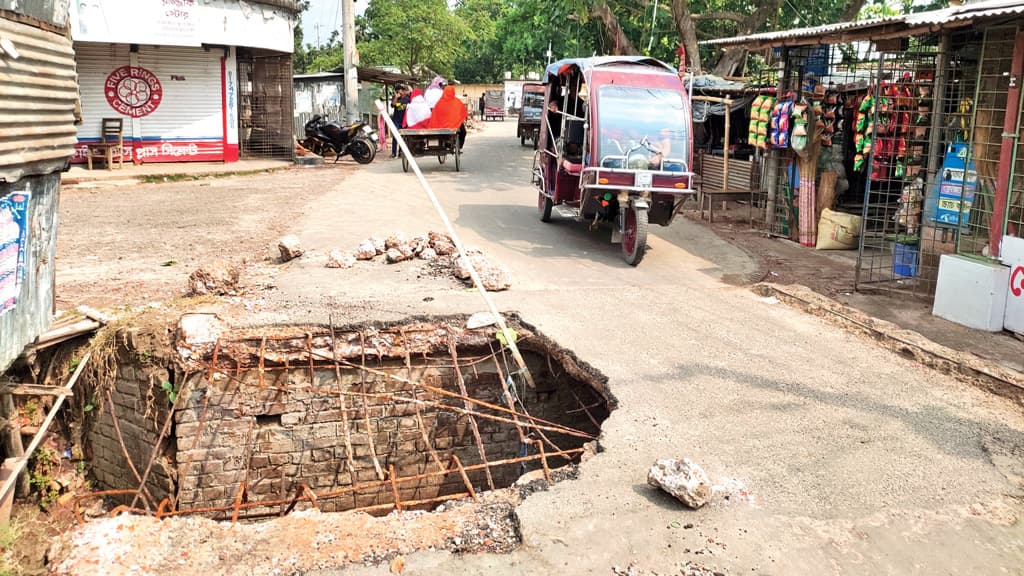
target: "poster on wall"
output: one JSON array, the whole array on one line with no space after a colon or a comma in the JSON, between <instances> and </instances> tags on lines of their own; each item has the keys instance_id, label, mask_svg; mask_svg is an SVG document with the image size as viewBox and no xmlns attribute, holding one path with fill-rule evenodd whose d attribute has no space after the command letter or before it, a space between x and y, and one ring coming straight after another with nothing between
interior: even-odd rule
<instances>
[{"instance_id":1,"label":"poster on wall","mask_svg":"<svg viewBox=\"0 0 1024 576\"><path fill-rule=\"evenodd\" d=\"M24 279L25 253L27 244L27 217L30 192L14 192L0 198L0 316L16 306L22 283Z\"/></svg>"},{"instance_id":2,"label":"poster on wall","mask_svg":"<svg viewBox=\"0 0 1024 576\"><path fill-rule=\"evenodd\" d=\"M199 35L199 12L198 0L149 0L142 2L135 0L71 0L72 38L77 41L89 41L123 43L167 44L186 46L202 44Z\"/></svg>"},{"instance_id":3,"label":"poster on wall","mask_svg":"<svg viewBox=\"0 0 1024 576\"><path fill-rule=\"evenodd\" d=\"M935 222L955 227L959 225L962 230L967 230L970 212L977 185L977 174L973 161L965 168L968 152L968 145L964 143L952 143L947 150L941 170L938 203L935 218Z\"/></svg>"}]
</instances>

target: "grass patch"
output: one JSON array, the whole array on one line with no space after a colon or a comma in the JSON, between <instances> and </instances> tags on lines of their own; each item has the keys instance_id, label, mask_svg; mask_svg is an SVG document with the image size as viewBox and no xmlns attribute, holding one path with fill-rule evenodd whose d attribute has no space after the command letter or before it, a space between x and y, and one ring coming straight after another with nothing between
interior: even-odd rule
<instances>
[{"instance_id":1,"label":"grass patch","mask_svg":"<svg viewBox=\"0 0 1024 576\"><path fill-rule=\"evenodd\" d=\"M286 167L249 170L202 174L156 174L139 177L141 182L153 184L192 181L254 175L264 173L268 173L286 168Z\"/></svg>"}]
</instances>

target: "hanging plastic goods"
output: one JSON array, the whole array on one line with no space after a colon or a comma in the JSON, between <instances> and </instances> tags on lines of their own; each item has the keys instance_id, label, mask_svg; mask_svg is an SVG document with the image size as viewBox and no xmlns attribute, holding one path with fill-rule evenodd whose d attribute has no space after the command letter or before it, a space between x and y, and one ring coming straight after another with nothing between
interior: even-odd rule
<instances>
[{"instance_id":1,"label":"hanging plastic goods","mask_svg":"<svg viewBox=\"0 0 1024 576\"><path fill-rule=\"evenodd\" d=\"M776 99L772 96L768 95L764 99L761 104L759 112L759 116L757 128L757 141L756 145L758 149L765 150L768 148L769 132L769 127L771 120L771 113L776 103Z\"/></svg>"},{"instance_id":2,"label":"hanging plastic goods","mask_svg":"<svg viewBox=\"0 0 1024 576\"><path fill-rule=\"evenodd\" d=\"M808 157L810 144L809 112L810 106L805 100L801 100L801 102L793 106L792 113L793 120L792 147L795 152L800 156L804 158Z\"/></svg>"},{"instance_id":3,"label":"hanging plastic goods","mask_svg":"<svg viewBox=\"0 0 1024 576\"><path fill-rule=\"evenodd\" d=\"M750 118L748 132L748 145L757 147L758 130L758 126L760 122L761 114L761 105L763 104L765 97L759 94L752 102L750 112Z\"/></svg>"},{"instance_id":4,"label":"hanging plastic goods","mask_svg":"<svg viewBox=\"0 0 1024 576\"><path fill-rule=\"evenodd\" d=\"M769 140L771 147L778 149L785 149L790 147L790 116L792 112L793 104L792 95L786 94L773 108L771 114Z\"/></svg>"}]
</instances>

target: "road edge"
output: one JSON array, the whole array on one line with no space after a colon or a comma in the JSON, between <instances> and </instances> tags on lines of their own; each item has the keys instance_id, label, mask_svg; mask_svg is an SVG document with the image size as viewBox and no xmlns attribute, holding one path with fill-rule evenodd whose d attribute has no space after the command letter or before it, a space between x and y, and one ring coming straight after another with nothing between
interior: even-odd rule
<instances>
[{"instance_id":1,"label":"road edge","mask_svg":"<svg viewBox=\"0 0 1024 576\"><path fill-rule=\"evenodd\" d=\"M952 375L972 385L1013 401L1024 408L1024 374L968 352L959 351L939 344L914 331L903 328L894 323L871 316L816 292L805 286L795 284L781 285L765 282L760 282L750 287L753 292L763 297L773 296L783 303L824 319L849 331L869 336L884 348L943 373Z\"/></svg>"}]
</instances>

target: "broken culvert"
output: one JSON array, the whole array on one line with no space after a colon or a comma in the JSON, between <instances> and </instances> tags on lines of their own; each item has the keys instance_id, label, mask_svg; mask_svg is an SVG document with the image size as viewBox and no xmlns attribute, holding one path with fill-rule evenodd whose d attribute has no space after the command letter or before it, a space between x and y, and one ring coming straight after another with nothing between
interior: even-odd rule
<instances>
[{"instance_id":1,"label":"broken culvert","mask_svg":"<svg viewBox=\"0 0 1024 576\"><path fill-rule=\"evenodd\" d=\"M311 507L326 512L356 510L383 515L394 510L431 509L448 500L477 497L483 491L509 487L528 471L549 478L552 470L578 461L590 450L615 402L600 374L530 326L514 320L517 342L535 384L529 387L492 328L466 329L463 319L420 320L383 327L280 327L229 331L210 315L185 315L179 326L174 351L134 350L119 354L110 410L105 410L90 428L94 475L100 490L95 496L113 497L129 508L163 517L198 513L214 519L259 519ZM174 358L172 372L152 358Z\"/></svg>"}]
</instances>

